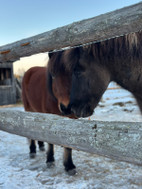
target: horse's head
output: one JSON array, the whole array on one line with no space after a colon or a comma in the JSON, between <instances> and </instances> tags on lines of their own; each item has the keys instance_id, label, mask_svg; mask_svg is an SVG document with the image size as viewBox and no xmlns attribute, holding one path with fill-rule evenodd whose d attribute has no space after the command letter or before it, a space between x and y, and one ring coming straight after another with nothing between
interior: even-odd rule
<instances>
[{"instance_id":1,"label":"horse's head","mask_svg":"<svg viewBox=\"0 0 142 189\"><path fill-rule=\"evenodd\" d=\"M68 105L69 105L69 98L71 86L71 76L69 72L65 70L65 67L63 63L62 65L63 55L63 51L59 51L61 52L51 53L49 53L49 59L47 72L48 80L48 89L50 93L57 102L58 103L58 107L61 112L63 115L67 115L71 114L71 110Z\"/></svg>"},{"instance_id":2,"label":"horse's head","mask_svg":"<svg viewBox=\"0 0 142 189\"><path fill-rule=\"evenodd\" d=\"M60 69L57 65L57 68L53 67L54 70L58 69L58 74L57 75L59 83L54 87L61 92L60 89L60 83L62 86L62 91L64 87L65 89L63 90L68 90L67 93L68 93L65 102L62 98L60 101L60 107L61 107L61 103L64 108L61 108L63 112L65 113L68 112L72 112L78 117L86 117L92 115L94 111L94 109L97 105L100 100L110 81L110 76L106 66L99 61L99 58L95 58L95 50L92 46L88 46L86 47L82 47L69 50L62 52L61 56L60 57ZM69 83L67 89L66 87L67 83L65 82ZM55 76L56 78L56 73ZM56 96L58 99L57 95Z\"/></svg>"}]
</instances>

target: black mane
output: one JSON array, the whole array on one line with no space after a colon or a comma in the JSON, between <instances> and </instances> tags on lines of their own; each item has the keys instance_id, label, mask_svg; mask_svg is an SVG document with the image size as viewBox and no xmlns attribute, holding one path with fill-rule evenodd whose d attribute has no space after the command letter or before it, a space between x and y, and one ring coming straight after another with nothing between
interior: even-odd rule
<instances>
[{"instance_id":1,"label":"black mane","mask_svg":"<svg viewBox=\"0 0 142 189\"><path fill-rule=\"evenodd\" d=\"M132 59L138 58L138 57L142 59L142 53L141 53L139 53L141 48L141 52L142 52L142 31L138 32L132 33L122 36L106 40L107 41L98 42L93 44L80 47L77 47L62 51L54 52L51 55L50 53L49 68L51 74L56 75L59 73L57 72L62 72L66 71L71 72L73 71L74 67L79 60L80 56L82 52L87 55L85 56L95 57L97 63L98 62L102 61L103 62L108 61L114 61L118 58L122 58L127 56L131 56Z\"/></svg>"}]
</instances>

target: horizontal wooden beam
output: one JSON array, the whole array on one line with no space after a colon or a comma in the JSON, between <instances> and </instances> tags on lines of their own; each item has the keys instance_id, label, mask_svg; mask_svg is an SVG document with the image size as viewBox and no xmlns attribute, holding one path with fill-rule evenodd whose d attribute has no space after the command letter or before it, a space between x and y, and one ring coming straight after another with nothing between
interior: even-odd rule
<instances>
[{"instance_id":1,"label":"horizontal wooden beam","mask_svg":"<svg viewBox=\"0 0 142 189\"><path fill-rule=\"evenodd\" d=\"M80 120L74 120L62 117L56 115L48 114L34 113L11 110L3 108L4 109L0 109L0 130L40 141L44 141L55 144L87 152L93 153L114 159L133 163L142 165L142 123L138 122L137 123L131 122L108 122L98 121Z\"/></svg>"},{"instance_id":2,"label":"horizontal wooden beam","mask_svg":"<svg viewBox=\"0 0 142 189\"><path fill-rule=\"evenodd\" d=\"M65 47L78 45L95 41L97 42L116 37L141 30L142 30L142 1L140 3L127 7L108 13L95 17L77 22L46 32L35 36L0 47L0 62L8 62L6 61L12 62L17 60L23 57L38 53L47 52L56 49L64 48Z\"/></svg>"}]
</instances>

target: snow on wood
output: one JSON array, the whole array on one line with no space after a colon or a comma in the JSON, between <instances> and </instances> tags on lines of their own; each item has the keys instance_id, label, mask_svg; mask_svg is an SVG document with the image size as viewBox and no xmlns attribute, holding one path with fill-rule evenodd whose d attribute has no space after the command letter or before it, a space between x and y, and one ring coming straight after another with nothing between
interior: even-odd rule
<instances>
[{"instance_id":1,"label":"snow on wood","mask_svg":"<svg viewBox=\"0 0 142 189\"><path fill-rule=\"evenodd\" d=\"M0 47L0 62L12 62L17 60L21 57L30 56L30 55L62 48L69 46L73 46L91 42L94 41L99 42L97 41L102 41L107 39L116 37L141 30L142 28L142 1L140 3L127 7L108 13L95 17L77 22L55 29L35 36L28 38Z\"/></svg>"},{"instance_id":2,"label":"snow on wood","mask_svg":"<svg viewBox=\"0 0 142 189\"><path fill-rule=\"evenodd\" d=\"M0 130L2 130L14 134L26 137L59 145L79 150L96 154L100 155L114 159L142 165L142 122L114 122L92 121L81 119L75 120L62 117L56 115L26 112L18 111L14 111L7 109L0 109Z\"/></svg>"}]
</instances>

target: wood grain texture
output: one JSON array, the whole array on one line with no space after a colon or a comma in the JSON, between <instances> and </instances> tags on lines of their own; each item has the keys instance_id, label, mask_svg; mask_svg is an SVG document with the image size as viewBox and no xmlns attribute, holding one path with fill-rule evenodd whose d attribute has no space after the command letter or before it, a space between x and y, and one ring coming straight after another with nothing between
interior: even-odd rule
<instances>
[{"instance_id":1,"label":"wood grain texture","mask_svg":"<svg viewBox=\"0 0 142 189\"><path fill-rule=\"evenodd\" d=\"M0 62L12 62L17 60L23 57L39 53L46 52L56 49L64 48L65 47L78 45L95 41L95 42L102 41L107 39L116 37L141 30L142 28L142 2L137 4L127 7L108 13L95 17L77 22L55 29L35 36L28 38L0 47Z\"/></svg>"},{"instance_id":2,"label":"wood grain texture","mask_svg":"<svg viewBox=\"0 0 142 189\"><path fill-rule=\"evenodd\" d=\"M25 112L19 111L14 111L7 109L0 109L0 130L2 130L14 134L30 138L41 141L44 141L55 144L83 151L100 155L114 159L129 162L136 164L142 165L142 122L111 122L95 121L83 120L85 119L74 120L55 115L49 114Z\"/></svg>"}]
</instances>

